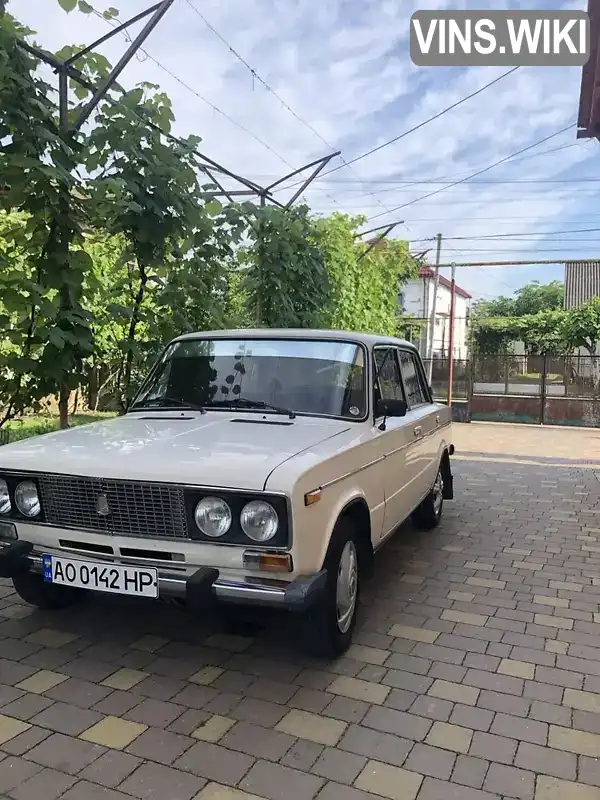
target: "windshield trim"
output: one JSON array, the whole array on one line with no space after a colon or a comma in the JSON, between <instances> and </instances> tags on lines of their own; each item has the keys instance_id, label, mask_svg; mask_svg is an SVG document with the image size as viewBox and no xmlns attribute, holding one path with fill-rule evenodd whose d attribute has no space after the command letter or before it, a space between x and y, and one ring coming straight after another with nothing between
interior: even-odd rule
<instances>
[{"instance_id":1,"label":"windshield trim","mask_svg":"<svg viewBox=\"0 0 600 800\"><path fill-rule=\"evenodd\" d=\"M215 336L186 336L185 339L176 338L172 340L165 346L135 395L130 402L125 413L130 413L133 406L151 383L169 347L182 342L199 341L277 341L292 342L296 341L321 342L332 342L355 345L362 350L364 362L365 414L360 417L302 412L293 410L297 417L311 417L323 419L332 419L355 423L363 423L369 420L372 392L369 391L369 379L370 361L369 350L365 343L350 337L344 338L319 336L315 337L292 337L245 335L219 337ZM243 409L244 413L266 413L268 409ZM206 407L206 411L221 411L226 409L219 409ZM240 409L227 409L237 413Z\"/></svg>"}]
</instances>

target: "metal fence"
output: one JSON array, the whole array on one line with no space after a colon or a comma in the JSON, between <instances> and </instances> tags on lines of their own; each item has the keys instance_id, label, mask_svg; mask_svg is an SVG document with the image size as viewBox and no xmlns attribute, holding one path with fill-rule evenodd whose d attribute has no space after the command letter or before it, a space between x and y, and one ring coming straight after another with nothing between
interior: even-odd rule
<instances>
[{"instance_id":1,"label":"metal fence","mask_svg":"<svg viewBox=\"0 0 600 800\"><path fill-rule=\"evenodd\" d=\"M432 364L432 373L431 386L435 399L446 400L448 393L448 380L449 360L446 358L435 358L431 361L425 358L424 363L426 375L429 375L429 365ZM471 379L470 362L465 359L453 359L453 398L457 400L466 400L470 394Z\"/></svg>"},{"instance_id":2,"label":"metal fence","mask_svg":"<svg viewBox=\"0 0 600 800\"><path fill-rule=\"evenodd\" d=\"M600 356L593 358L588 355L555 356L524 355L520 356L484 356L469 360L460 359L453 362L453 399L464 400L473 395L496 395L565 397L577 399L600 399L600 381L598 377L594 381L594 375L600 376ZM432 375L431 386L436 399L446 399L448 392L448 372L449 364L447 358L434 358L432 362ZM430 360L424 359L424 367L428 375Z\"/></svg>"},{"instance_id":3,"label":"metal fence","mask_svg":"<svg viewBox=\"0 0 600 800\"><path fill-rule=\"evenodd\" d=\"M553 356L525 355L506 357L482 357L475 359L472 364L472 390L474 394L490 394L567 397L583 399L600 397L598 381L594 382L594 373L600 371L600 358L587 355Z\"/></svg>"}]
</instances>

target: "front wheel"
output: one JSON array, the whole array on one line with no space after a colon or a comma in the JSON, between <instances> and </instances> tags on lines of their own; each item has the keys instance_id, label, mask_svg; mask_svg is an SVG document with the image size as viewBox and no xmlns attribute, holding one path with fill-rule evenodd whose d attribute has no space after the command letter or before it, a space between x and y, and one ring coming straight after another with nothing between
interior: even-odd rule
<instances>
[{"instance_id":1,"label":"front wheel","mask_svg":"<svg viewBox=\"0 0 600 800\"><path fill-rule=\"evenodd\" d=\"M66 586L58 585L44 581L43 576L37 573L25 572L13 577L13 586L18 595L27 603L43 610L58 610L66 608L78 602L85 595L85 590Z\"/></svg>"},{"instance_id":2,"label":"front wheel","mask_svg":"<svg viewBox=\"0 0 600 800\"><path fill-rule=\"evenodd\" d=\"M442 471L440 466L434 484L430 492L427 496L412 514L412 519L414 526L421 530L431 530L438 526L441 519L443 508L443 491L444 487Z\"/></svg>"},{"instance_id":3,"label":"front wheel","mask_svg":"<svg viewBox=\"0 0 600 800\"><path fill-rule=\"evenodd\" d=\"M301 620L306 648L315 656L333 658L340 656L347 650L351 642L356 622L360 582L359 542L355 529L348 520L339 522L334 532L324 566L328 574L326 586L322 596L313 607L303 614Z\"/></svg>"}]
</instances>

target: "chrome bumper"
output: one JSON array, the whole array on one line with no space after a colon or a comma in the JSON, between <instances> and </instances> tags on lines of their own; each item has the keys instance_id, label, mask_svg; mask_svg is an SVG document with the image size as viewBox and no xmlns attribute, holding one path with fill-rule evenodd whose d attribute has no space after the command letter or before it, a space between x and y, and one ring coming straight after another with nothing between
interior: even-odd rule
<instances>
[{"instance_id":1,"label":"chrome bumper","mask_svg":"<svg viewBox=\"0 0 600 800\"><path fill-rule=\"evenodd\" d=\"M248 577L238 580L233 580L220 577L217 569L201 567L194 574L183 576L159 570L158 585L159 597L178 597L186 600L192 605L199 605L211 597L228 602L235 602L280 608L293 611L304 611L316 601L325 588L327 574L325 570L309 576L297 578L289 582L268 579ZM19 540L4 547L0 546L0 577L13 577L15 573L31 571L39 574L43 573L42 556L34 552L30 543Z\"/></svg>"}]
</instances>

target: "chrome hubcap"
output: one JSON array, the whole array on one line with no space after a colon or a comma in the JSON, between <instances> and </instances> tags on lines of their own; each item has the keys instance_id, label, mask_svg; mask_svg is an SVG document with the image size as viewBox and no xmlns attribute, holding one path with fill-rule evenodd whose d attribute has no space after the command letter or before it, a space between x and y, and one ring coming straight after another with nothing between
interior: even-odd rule
<instances>
[{"instance_id":1,"label":"chrome hubcap","mask_svg":"<svg viewBox=\"0 0 600 800\"><path fill-rule=\"evenodd\" d=\"M438 516L441 510L443 497L442 498L443 484L441 472L438 472L432 491L433 507L435 515Z\"/></svg>"},{"instance_id":2,"label":"chrome hubcap","mask_svg":"<svg viewBox=\"0 0 600 800\"><path fill-rule=\"evenodd\" d=\"M352 620L356 603L358 586L358 564L356 548L353 541L347 541L342 552L338 570L336 594L337 624L341 633L346 633L350 627Z\"/></svg>"}]
</instances>

